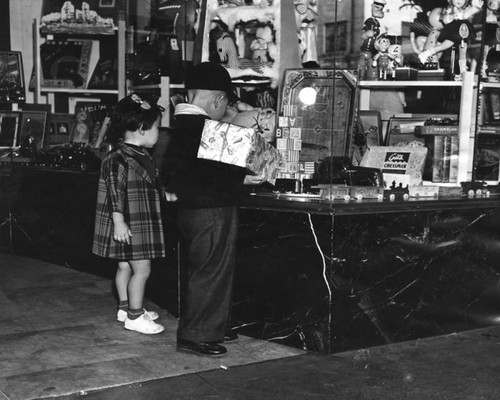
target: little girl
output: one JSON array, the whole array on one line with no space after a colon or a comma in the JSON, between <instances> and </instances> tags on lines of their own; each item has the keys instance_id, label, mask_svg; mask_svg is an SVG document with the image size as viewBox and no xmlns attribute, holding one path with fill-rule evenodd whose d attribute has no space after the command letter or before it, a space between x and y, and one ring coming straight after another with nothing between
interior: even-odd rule
<instances>
[{"instance_id":1,"label":"little girl","mask_svg":"<svg viewBox=\"0 0 500 400\"><path fill-rule=\"evenodd\" d=\"M160 208L160 193L157 168L147 149L155 146L159 135L158 127L162 111L161 107L143 100L137 94L132 94L119 101L115 109L111 122L108 140L116 143L116 149L108 154L102 161L98 190L93 248L93 253L99 256L118 260L118 266L115 282L120 302L116 320L124 323L124 328L146 334L156 334L163 331L165 327L153 321L159 317L156 312L143 310L143 301L146 283L151 271L151 260L165 256L165 249Z\"/></svg>"}]
</instances>

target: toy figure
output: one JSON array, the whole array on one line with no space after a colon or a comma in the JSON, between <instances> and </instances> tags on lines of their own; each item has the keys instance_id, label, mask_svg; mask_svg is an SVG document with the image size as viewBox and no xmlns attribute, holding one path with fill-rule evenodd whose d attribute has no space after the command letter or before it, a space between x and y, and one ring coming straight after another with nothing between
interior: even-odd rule
<instances>
[{"instance_id":1,"label":"toy figure","mask_svg":"<svg viewBox=\"0 0 500 400\"><path fill-rule=\"evenodd\" d=\"M388 47L388 52L391 57L392 61L392 69L394 69L398 67L402 67L404 63L403 58L402 48L401 41L401 36L390 36L389 38L390 42L389 49Z\"/></svg>"},{"instance_id":2,"label":"toy figure","mask_svg":"<svg viewBox=\"0 0 500 400\"><path fill-rule=\"evenodd\" d=\"M500 7L500 0L487 0L486 11L487 12L486 17L485 34L484 43L485 45L483 57L482 69L481 73L484 78L487 74L488 68L488 57L491 47L496 47L494 51L499 52L500 43L500 31L497 14Z\"/></svg>"},{"instance_id":3,"label":"toy figure","mask_svg":"<svg viewBox=\"0 0 500 400\"><path fill-rule=\"evenodd\" d=\"M318 0L293 0L295 11L295 16L298 39L299 47L299 53L303 64L304 63L318 60L316 40L316 34L318 19Z\"/></svg>"},{"instance_id":4,"label":"toy figure","mask_svg":"<svg viewBox=\"0 0 500 400\"><path fill-rule=\"evenodd\" d=\"M423 52L419 55L419 60L424 64L430 56L446 50L459 43L459 65L460 75L467 70L466 62L467 40L475 35L475 31L473 25L469 20L474 14L481 10L483 0L449 0L449 6L445 8L441 14L441 20L443 24L443 28L438 38L441 43L430 49Z\"/></svg>"},{"instance_id":5,"label":"toy figure","mask_svg":"<svg viewBox=\"0 0 500 400\"><path fill-rule=\"evenodd\" d=\"M75 117L76 121L73 133L72 142L75 143L89 143L90 132L89 121L89 117L88 113L83 109L81 109L76 112Z\"/></svg>"},{"instance_id":6,"label":"toy figure","mask_svg":"<svg viewBox=\"0 0 500 400\"><path fill-rule=\"evenodd\" d=\"M240 64L238 57L237 49L234 41L228 33L224 33L217 39L216 43L217 49L221 62L226 64L228 68L239 68Z\"/></svg>"},{"instance_id":7,"label":"toy figure","mask_svg":"<svg viewBox=\"0 0 500 400\"><path fill-rule=\"evenodd\" d=\"M358 71L360 79L365 79L367 76L367 68L372 64L371 62L375 48L375 41L380 32L380 22L377 20L384 17L384 7L386 4L386 0L374 0L371 7L371 17L365 20L363 30L361 37L363 41L360 49L361 51L358 63Z\"/></svg>"},{"instance_id":8,"label":"toy figure","mask_svg":"<svg viewBox=\"0 0 500 400\"><path fill-rule=\"evenodd\" d=\"M271 28L268 26L264 26L256 29L256 39L251 42L250 47L252 51L252 60L263 64L269 62L269 45L273 43L273 34Z\"/></svg>"},{"instance_id":9,"label":"toy figure","mask_svg":"<svg viewBox=\"0 0 500 400\"><path fill-rule=\"evenodd\" d=\"M427 13L428 21L431 26L431 30L426 37L415 38L415 34L411 31L410 38L412 47L415 53L419 55L426 51L430 51L436 47L439 43L438 38L443 27L441 20L441 15L443 10L441 7L437 7ZM441 57L442 53L440 52L430 55L425 61L422 61L426 69L439 69L439 60ZM419 39L422 43L418 44Z\"/></svg>"},{"instance_id":10,"label":"toy figure","mask_svg":"<svg viewBox=\"0 0 500 400\"><path fill-rule=\"evenodd\" d=\"M375 40L374 48L378 51L373 57L372 66L378 68L378 77L381 79L387 79L387 75L394 73L393 62L393 55L388 52L389 48L391 44L389 38L385 35L381 35Z\"/></svg>"}]
</instances>

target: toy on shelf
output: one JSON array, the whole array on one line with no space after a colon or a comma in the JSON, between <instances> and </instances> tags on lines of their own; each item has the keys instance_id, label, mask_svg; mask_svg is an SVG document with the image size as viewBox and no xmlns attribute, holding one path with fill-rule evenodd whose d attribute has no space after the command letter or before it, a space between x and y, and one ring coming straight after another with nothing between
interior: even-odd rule
<instances>
[{"instance_id":1,"label":"toy on shelf","mask_svg":"<svg viewBox=\"0 0 500 400\"><path fill-rule=\"evenodd\" d=\"M415 32L410 32L410 39L413 50L418 56L426 51L432 54L432 50L439 44L438 39L439 36L443 27L441 20L441 16L443 9L442 7L436 7L427 13L429 25L431 26L431 29L426 37L424 36L415 37ZM442 53L438 52L429 56L424 60L420 59L424 65L424 69L439 69L439 60L441 57Z\"/></svg>"},{"instance_id":2,"label":"toy on shelf","mask_svg":"<svg viewBox=\"0 0 500 400\"><path fill-rule=\"evenodd\" d=\"M283 23L286 28L294 27L295 23L293 13L287 18L281 15L282 2L266 0L254 1L205 0L206 6L206 11L200 22L200 37L207 38L200 41L200 48L197 52L197 56L203 61L210 61L219 63L227 69L234 83L242 83L246 85L265 84L273 88L277 88L280 75L280 63L284 54L281 50L282 43L291 43L284 57L288 62L296 52L296 62L299 62L297 41L293 31L284 35L282 28ZM295 50L291 47L292 43L296 46Z\"/></svg>"},{"instance_id":3,"label":"toy on shelf","mask_svg":"<svg viewBox=\"0 0 500 400\"><path fill-rule=\"evenodd\" d=\"M384 199L387 199L391 201L408 201L409 199L409 187L408 185L404 186L400 182L397 186L395 180L390 187L384 190Z\"/></svg>"},{"instance_id":4,"label":"toy on shelf","mask_svg":"<svg viewBox=\"0 0 500 400\"><path fill-rule=\"evenodd\" d=\"M449 0L449 5L442 10L441 17L443 27L438 38L439 44L429 49L422 52L419 56L419 60L425 65L429 57L458 45L459 56L458 61L460 76L467 71L467 43L469 39L475 35L475 31L470 19L474 14L481 10L483 0ZM454 73L454 61L452 56L451 72Z\"/></svg>"},{"instance_id":5,"label":"toy on shelf","mask_svg":"<svg viewBox=\"0 0 500 400\"><path fill-rule=\"evenodd\" d=\"M374 0L371 6L371 17L365 20L363 30L361 37L363 41L360 48L361 52L358 62L358 74L360 79L366 79L368 74L368 68L372 66L373 53L375 52L375 42L377 37L380 33L380 23L378 20L384 17L384 8L386 4L386 0Z\"/></svg>"},{"instance_id":6,"label":"toy on shelf","mask_svg":"<svg viewBox=\"0 0 500 400\"><path fill-rule=\"evenodd\" d=\"M404 63L404 57L402 51L402 41L401 36L388 36L390 40L390 44L388 50L388 51L391 56L393 63L392 62L394 70L395 69L401 67L403 67Z\"/></svg>"},{"instance_id":7,"label":"toy on shelf","mask_svg":"<svg viewBox=\"0 0 500 400\"><path fill-rule=\"evenodd\" d=\"M372 62L372 66L377 68L378 72L378 78L385 80L390 76L394 78L395 69L394 68L394 55L388 51L391 45L390 40L387 36L383 34L376 39L374 47L377 51L373 58Z\"/></svg>"},{"instance_id":8,"label":"toy on shelf","mask_svg":"<svg viewBox=\"0 0 500 400\"><path fill-rule=\"evenodd\" d=\"M295 16L299 45L299 52L302 63L311 62L318 62L317 46L316 43L318 16L318 0L293 0L295 11Z\"/></svg>"},{"instance_id":9,"label":"toy on shelf","mask_svg":"<svg viewBox=\"0 0 500 400\"><path fill-rule=\"evenodd\" d=\"M217 51L219 55L221 63L226 63L229 68L239 68L240 64L239 61L237 48L235 43L233 39L229 33L225 32L220 35L220 36L216 41Z\"/></svg>"},{"instance_id":10,"label":"toy on shelf","mask_svg":"<svg viewBox=\"0 0 500 400\"><path fill-rule=\"evenodd\" d=\"M486 21L484 33L485 36L484 41L484 49L482 67L481 73L484 78L497 67L498 69L498 64L495 66L493 61L496 57L497 61L500 51L500 29L498 19L498 14L500 7L500 0L487 0L486 5ZM496 69L496 73L500 72Z\"/></svg>"},{"instance_id":11,"label":"toy on shelf","mask_svg":"<svg viewBox=\"0 0 500 400\"><path fill-rule=\"evenodd\" d=\"M256 38L251 42L250 47L252 54L252 60L259 63L264 64L270 62L269 53L269 47L273 45L274 38L272 30L269 26L263 26L256 29Z\"/></svg>"}]
</instances>

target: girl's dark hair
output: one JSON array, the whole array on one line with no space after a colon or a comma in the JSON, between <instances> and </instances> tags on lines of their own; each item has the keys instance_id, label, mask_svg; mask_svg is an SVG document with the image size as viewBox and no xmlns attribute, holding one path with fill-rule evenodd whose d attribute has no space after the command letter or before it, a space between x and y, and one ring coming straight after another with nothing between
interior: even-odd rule
<instances>
[{"instance_id":1,"label":"girl's dark hair","mask_svg":"<svg viewBox=\"0 0 500 400\"><path fill-rule=\"evenodd\" d=\"M107 135L107 141L113 144L119 143L126 131L135 131L139 129L146 130L150 129L156 120L161 116L164 109L155 102L143 99L136 94L131 94L120 100L115 107L111 120L110 126Z\"/></svg>"}]
</instances>

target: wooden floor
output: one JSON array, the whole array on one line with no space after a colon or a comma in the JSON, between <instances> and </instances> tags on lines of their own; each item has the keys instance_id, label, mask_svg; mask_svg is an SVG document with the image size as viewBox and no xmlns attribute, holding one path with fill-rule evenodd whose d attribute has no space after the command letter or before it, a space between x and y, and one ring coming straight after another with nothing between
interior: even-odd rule
<instances>
[{"instance_id":1,"label":"wooden floor","mask_svg":"<svg viewBox=\"0 0 500 400\"><path fill-rule=\"evenodd\" d=\"M229 346L229 354L222 358L210 358L176 352L176 334L177 320L150 302L146 302L146 308L160 312L160 320L166 327L166 331L158 335L145 335L125 330L122 324L116 321L116 304L112 294L112 281L41 261L8 254L0 254L0 399L29 399L58 396L96 390L208 370L230 368L235 366L303 354L300 350L264 341L244 337Z\"/></svg>"},{"instance_id":2,"label":"wooden floor","mask_svg":"<svg viewBox=\"0 0 500 400\"><path fill-rule=\"evenodd\" d=\"M55 398L64 399L196 399L234 400L259 399L398 400L495 400L500 399L500 326L449 335L330 355L314 354L272 343L245 337L228 346L229 354L220 358L209 358L177 352L175 348L176 319L149 301L147 307L158 311L167 331L161 334L149 336L127 331L115 319L115 304L111 290L111 280L33 259L0 252L0 400Z\"/></svg>"}]
</instances>

